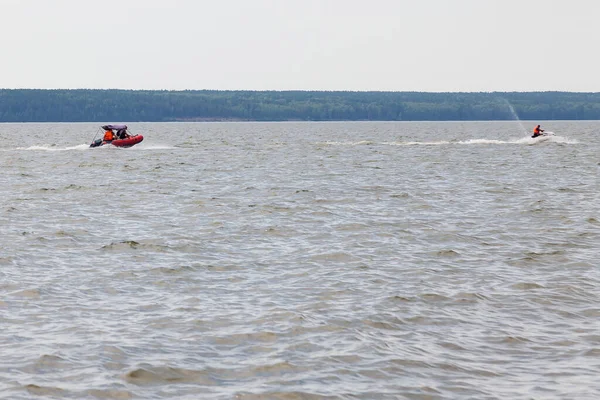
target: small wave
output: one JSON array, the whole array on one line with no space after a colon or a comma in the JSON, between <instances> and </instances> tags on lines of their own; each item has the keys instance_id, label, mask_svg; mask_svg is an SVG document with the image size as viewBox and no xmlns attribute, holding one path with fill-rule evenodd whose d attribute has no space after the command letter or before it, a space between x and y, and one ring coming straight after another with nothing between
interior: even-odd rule
<instances>
[{"instance_id":1,"label":"small wave","mask_svg":"<svg viewBox=\"0 0 600 400\"><path fill-rule=\"evenodd\" d=\"M413 302L414 300L413 298L404 296L395 295L389 299L395 302Z\"/></svg>"},{"instance_id":2,"label":"small wave","mask_svg":"<svg viewBox=\"0 0 600 400\"><path fill-rule=\"evenodd\" d=\"M511 286L512 289L521 290L529 290L544 289L545 287L539 284L531 282L519 282L512 285Z\"/></svg>"},{"instance_id":3,"label":"small wave","mask_svg":"<svg viewBox=\"0 0 600 400\"><path fill-rule=\"evenodd\" d=\"M402 192L402 193L395 194L391 194L390 197L393 198L408 198L412 196L410 194L406 192Z\"/></svg>"},{"instance_id":4,"label":"small wave","mask_svg":"<svg viewBox=\"0 0 600 400\"><path fill-rule=\"evenodd\" d=\"M33 384L29 384L24 386L28 393L37 396L45 396L43 397L49 396L58 398L59 397L65 397L68 392L63 389L55 387L40 386Z\"/></svg>"},{"instance_id":5,"label":"small wave","mask_svg":"<svg viewBox=\"0 0 600 400\"><path fill-rule=\"evenodd\" d=\"M531 340L525 337L519 336L505 336L499 338L499 342L507 344L513 344L526 343L531 342Z\"/></svg>"},{"instance_id":6,"label":"small wave","mask_svg":"<svg viewBox=\"0 0 600 400\"><path fill-rule=\"evenodd\" d=\"M258 393L240 392L235 394L235 399L242 400L264 400L268 399L285 400L297 400L301 399L310 400L331 400L340 398L335 396L326 396L319 394L315 394L310 392L300 391L270 391L265 393Z\"/></svg>"},{"instance_id":7,"label":"small wave","mask_svg":"<svg viewBox=\"0 0 600 400\"><path fill-rule=\"evenodd\" d=\"M23 386L22 386L29 394L37 397L52 398L74 398L72 397L83 398L110 399L130 399L134 398L133 394L129 391L116 389L90 389L82 393L76 393L57 387L45 386L41 386L34 384L28 384Z\"/></svg>"},{"instance_id":8,"label":"small wave","mask_svg":"<svg viewBox=\"0 0 600 400\"><path fill-rule=\"evenodd\" d=\"M69 368L70 364L67 360L58 356L52 355L44 354L33 362L20 367L19 370L24 373L31 374L39 374L52 371L56 371L65 369Z\"/></svg>"},{"instance_id":9,"label":"small wave","mask_svg":"<svg viewBox=\"0 0 600 400\"><path fill-rule=\"evenodd\" d=\"M214 337L213 340L216 343L226 345L240 345L244 343L275 343L279 337L276 333L267 331L261 332L240 333L224 336Z\"/></svg>"},{"instance_id":10,"label":"small wave","mask_svg":"<svg viewBox=\"0 0 600 400\"><path fill-rule=\"evenodd\" d=\"M192 271L194 271L194 268L189 266L181 266L179 267L159 267L153 268L149 271L152 273L156 273L160 274L171 275L185 273Z\"/></svg>"},{"instance_id":11,"label":"small wave","mask_svg":"<svg viewBox=\"0 0 600 400\"><path fill-rule=\"evenodd\" d=\"M460 253L454 250L450 249L444 249L446 250L441 250L436 252L435 254L438 256L443 257L453 257L460 256Z\"/></svg>"},{"instance_id":12,"label":"small wave","mask_svg":"<svg viewBox=\"0 0 600 400\"><path fill-rule=\"evenodd\" d=\"M116 250L129 249L127 248L136 249L141 245L137 242L132 240L126 240L124 241L116 242L112 242L112 243L108 245L102 246L103 249Z\"/></svg>"},{"instance_id":13,"label":"small wave","mask_svg":"<svg viewBox=\"0 0 600 400\"><path fill-rule=\"evenodd\" d=\"M137 250L151 251L163 253L173 250L173 248L169 246L162 243L156 241L148 240L142 242L138 242L134 240L122 240L124 241L112 242L107 245L102 246L102 250L119 251L124 251L132 249ZM190 267L181 267L185 269Z\"/></svg>"},{"instance_id":14,"label":"small wave","mask_svg":"<svg viewBox=\"0 0 600 400\"><path fill-rule=\"evenodd\" d=\"M124 375L125 381L138 385L144 385L166 383L197 383L205 385L213 385L215 382L206 371L200 370L192 370L180 368L168 367L156 367L146 365L129 372Z\"/></svg>"},{"instance_id":15,"label":"small wave","mask_svg":"<svg viewBox=\"0 0 600 400\"><path fill-rule=\"evenodd\" d=\"M134 395L130 392L126 390L112 389L89 389L84 393L92 397L98 399L116 399L120 400L133 399Z\"/></svg>"},{"instance_id":16,"label":"small wave","mask_svg":"<svg viewBox=\"0 0 600 400\"><path fill-rule=\"evenodd\" d=\"M400 329L400 325L404 324L404 322L400 320L397 320L393 322L383 321L364 320L363 323L364 324L373 328L380 330L386 330L395 331L399 329Z\"/></svg>"},{"instance_id":17,"label":"small wave","mask_svg":"<svg viewBox=\"0 0 600 400\"><path fill-rule=\"evenodd\" d=\"M436 302L449 301L450 299L449 297L435 293L423 293L419 295L419 299L429 302Z\"/></svg>"},{"instance_id":18,"label":"small wave","mask_svg":"<svg viewBox=\"0 0 600 400\"><path fill-rule=\"evenodd\" d=\"M38 299L41 297L41 293L39 289L26 289L15 292L10 293L8 294L17 297L33 299Z\"/></svg>"},{"instance_id":19,"label":"small wave","mask_svg":"<svg viewBox=\"0 0 600 400\"><path fill-rule=\"evenodd\" d=\"M488 298L482 294L481 293L473 292L462 292L455 294L453 297L455 301L462 302L473 302L473 303L481 301L488 300Z\"/></svg>"}]
</instances>

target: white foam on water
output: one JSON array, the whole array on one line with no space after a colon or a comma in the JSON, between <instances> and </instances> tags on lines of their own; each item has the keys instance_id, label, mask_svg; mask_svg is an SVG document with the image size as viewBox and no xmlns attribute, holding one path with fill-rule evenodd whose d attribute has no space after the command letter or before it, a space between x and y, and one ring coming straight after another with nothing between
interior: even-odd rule
<instances>
[{"instance_id":1,"label":"white foam on water","mask_svg":"<svg viewBox=\"0 0 600 400\"><path fill-rule=\"evenodd\" d=\"M515 139L509 142L510 143L518 144L533 145L545 143L550 143L573 144L578 144L579 141L562 136L552 134L550 135L542 136L535 138L528 136L523 138Z\"/></svg>"},{"instance_id":2,"label":"white foam on water","mask_svg":"<svg viewBox=\"0 0 600 400\"><path fill-rule=\"evenodd\" d=\"M386 142L381 142L379 143L363 141L359 142L324 142L328 145L343 145L372 144L376 144L394 146L428 146L451 145L502 145L506 144L531 145L548 142L549 143L574 144L578 144L578 141L570 138L551 134L537 138L532 138L529 136L507 140L489 139L471 139L460 141L428 141L424 142L414 141L400 142L402 141Z\"/></svg>"},{"instance_id":3,"label":"white foam on water","mask_svg":"<svg viewBox=\"0 0 600 400\"><path fill-rule=\"evenodd\" d=\"M385 142L379 143L383 145L400 146L412 146L421 145L425 146L438 145L451 144L451 142L447 141L440 141L422 142L414 141L402 142L397 141L393 142Z\"/></svg>"},{"instance_id":4,"label":"white foam on water","mask_svg":"<svg viewBox=\"0 0 600 400\"><path fill-rule=\"evenodd\" d=\"M556 135L552 136L550 136L550 140L548 141L555 143L574 144L578 144L579 142L578 140Z\"/></svg>"},{"instance_id":5,"label":"white foam on water","mask_svg":"<svg viewBox=\"0 0 600 400\"><path fill-rule=\"evenodd\" d=\"M455 143L462 144L505 144L510 143L505 141L493 139L469 139L471 140L457 142Z\"/></svg>"},{"instance_id":6,"label":"white foam on water","mask_svg":"<svg viewBox=\"0 0 600 400\"><path fill-rule=\"evenodd\" d=\"M466 141L454 142L461 144L515 144L530 145L542 143L552 143L575 144L580 143L576 140L561 136L551 134L551 135L542 136L537 138L533 138L529 136L514 139L506 140L484 139L471 139Z\"/></svg>"},{"instance_id":7,"label":"white foam on water","mask_svg":"<svg viewBox=\"0 0 600 400\"><path fill-rule=\"evenodd\" d=\"M372 141L368 140L361 140L363 141L345 142L333 141L329 141L317 143L318 144L336 146L352 146L365 145L376 144Z\"/></svg>"},{"instance_id":8,"label":"white foam on water","mask_svg":"<svg viewBox=\"0 0 600 400\"><path fill-rule=\"evenodd\" d=\"M104 149L133 150L131 149L140 150L153 150L174 149L175 147L170 145L162 144L140 145L134 146L127 148L122 148L115 146L106 145L93 148L90 148L89 144L80 144L78 145L62 147L54 145L35 145L27 147L19 147L11 149L2 149L2 151L20 150L29 151L44 151L48 152L71 151L75 150L79 151L91 149L95 150Z\"/></svg>"},{"instance_id":9,"label":"white foam on water","mask_svg":"<svg viewBox=\"0 0 600 400\"><path fill-rule=\"evenodd\" d=\"M26 147L17 147L16 150L39 151L45 151L54 152L58 151L81 150L85 150L89 148L89 144L81 144L79 145L63 147L59 147L54 145L37 145Z\"/></svg>"},{"instance_id":10,"label":"white foam on water","mask_svg":"<svg viewBox=\"0 0 600 400\"><path fill-rule=\"evenodd\" d=\"M171 145L163 144L141 144L131 148L131 149L146 150L158 150L171 149L175 149L176 147Z\"/></svg>"}]
</instances>

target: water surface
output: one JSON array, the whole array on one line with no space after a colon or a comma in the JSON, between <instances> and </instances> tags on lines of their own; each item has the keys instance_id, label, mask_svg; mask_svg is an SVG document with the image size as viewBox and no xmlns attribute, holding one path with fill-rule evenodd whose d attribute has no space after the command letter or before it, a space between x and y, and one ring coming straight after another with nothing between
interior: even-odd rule
<instances>
[{"instance_id":1,"label":"water surface","mask_svg":"<svg viewBox=\"0 0 600 400\"><path fill-rule=\"evenodd\" d=\"M503 399L598 398L600 367L599 177L600 122L546 122L541 125L556 135L543 143L530 139L523 122L449 123L129 123L130 131L146 136L135 148L87 148L101 124L0 124L1 192L0 233L0 397L15 399L49 398L150 399Z\"/></svg>"}]
</instances>

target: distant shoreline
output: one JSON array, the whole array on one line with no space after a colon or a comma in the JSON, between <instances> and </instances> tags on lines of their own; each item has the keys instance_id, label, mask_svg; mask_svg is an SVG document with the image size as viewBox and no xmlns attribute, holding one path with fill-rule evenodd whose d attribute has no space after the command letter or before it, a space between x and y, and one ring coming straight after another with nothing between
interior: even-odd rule
<instances>
[{"instance_id":1,"label":"distant shoreline","mask_svg":"<svg viewBox=\"0 0 600 400\"><path fill-rule=\"evenodd\" d=\"M162 122L233 122L254 121L258 122L297 121L499 121L522 120L540 121L559 120L600 120L600 93L562 92L397 92L305 91L236 91L190 90L179 91L100 89L0 89L0 122L78 122L101 121L106 122L125 121Z\"/></svg>"}]
</instances>

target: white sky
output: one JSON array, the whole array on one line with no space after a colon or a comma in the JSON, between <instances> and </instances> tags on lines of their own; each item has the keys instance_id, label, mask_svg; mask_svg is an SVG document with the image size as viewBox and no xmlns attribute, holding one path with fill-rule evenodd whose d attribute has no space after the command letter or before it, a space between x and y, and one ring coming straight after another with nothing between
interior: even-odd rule
<instances>
[{"instance_id":1,"label":"white sky","mask_svg":"<svg viewBox=\"0 0 600 400\"><path fill-rule=\"evenodd\" d=\"M0 88L72 88L269 90L504 91L538 91L555 90L600 92L600 0L0 0Z\"/></svg>"}]
</instances>

